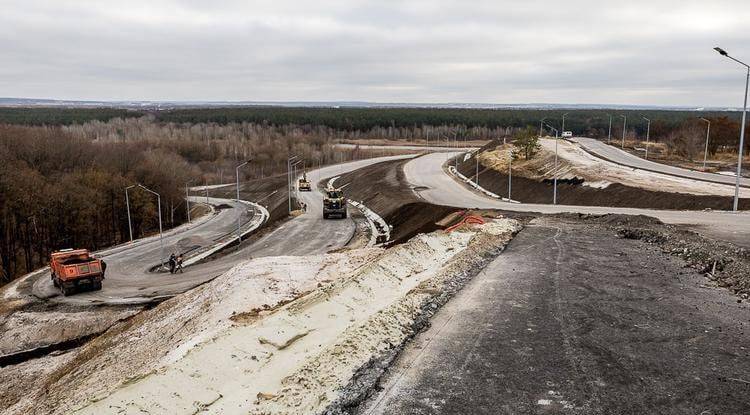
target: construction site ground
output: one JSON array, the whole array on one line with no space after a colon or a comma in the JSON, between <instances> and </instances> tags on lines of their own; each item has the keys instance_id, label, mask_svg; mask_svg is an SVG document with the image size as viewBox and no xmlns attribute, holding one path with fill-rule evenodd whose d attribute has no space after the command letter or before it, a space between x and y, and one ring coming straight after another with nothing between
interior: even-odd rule
<instances>
[{"instance_id":1,"label":"construction site ground","mask_svg":"<svg viewBox=\"0 0 750 415\"><path fill-rule=\"evenodd\" d=\"M596 414L650 413L671 414L743 414L750 408L750 311L746 293L735 294L693 261L706 249L719 259L724 252L712 242L690 241L691 250L672 245L689 236L682 231L636 217L581 218L567 216L537 218L515 237L506 250L433 317L432 326L414 339L387 373L370 399L352 412L363 414L532 414L555 413ZM744 255L744 273L732 276L748 284L748 257ZM646 229L653 238L628 239Z\"/></svg>"},{"instance_id":2,"label":"construction site ground","mask_svg":"<svg viewBox=\"0 0 750 415\"><path fill-rule=\"evenodd\" d=\"M391 245L364 249L366 226L356 213L353 235L345 248L299 255L248 258L214 280L150 308L90 308L76 312L105 311L113 326L89 327L90 336L0 367L0 412L6 414L107 413L254 413L258 414L355 413L703 413L707 414L744 413L750 407L749 390L750 258L747 250L641 216L544 215L482 210L488 225L461 227L451 234L441 230L464 209L433 205L415 195L404 176L401 159L375 164L338 178L350 198L363 202L393 225ZM23 342L22 313L3 323ZM66 322L65 316L52 313L50 321Z\"/></svg>"}]
</instances>

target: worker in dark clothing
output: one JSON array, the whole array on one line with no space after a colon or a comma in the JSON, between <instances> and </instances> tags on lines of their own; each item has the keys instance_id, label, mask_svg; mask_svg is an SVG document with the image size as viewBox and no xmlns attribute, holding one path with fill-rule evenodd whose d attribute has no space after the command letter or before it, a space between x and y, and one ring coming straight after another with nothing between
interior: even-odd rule
<instances>
[{"instance_id":1,"label":"worker in dark clothing","mask_svg":"<svg viewBox=\"0 0 750 415\"><path fill-rule=\"evenodd\" d=\"M174 253L172 253L169 258L169 265L170 273L173 274L175 273L175 270L177 263L176 257Z\"/></svg>"},{"instance_id":2,"label":"worker in dark clothing","mask_svg":"<svg viewBox=\"0 0 750 415\"><path fill-rule=\"evenodd\" d=\"M107 263L103 260L99 260L101 261L102 273L103 276L106 272L107 267Z\"/></svg>"},{"instance_id":3,"label":"worker in dark clothing","mask_svg":"<svg viewBox=\"0 0 750 415\"><path fill-rule=\"evenodd\" d=\"M177 256L176 261L176 267L175 272L180 271L178 272L183 273L183 258L181 254Z\"/></svg>"}]
</instances>

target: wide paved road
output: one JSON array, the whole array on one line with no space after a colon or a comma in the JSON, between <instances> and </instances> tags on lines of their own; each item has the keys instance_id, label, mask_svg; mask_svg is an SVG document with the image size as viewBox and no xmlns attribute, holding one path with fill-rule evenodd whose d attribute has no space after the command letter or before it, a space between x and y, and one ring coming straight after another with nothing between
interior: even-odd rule
<instances>
[{"instance_id":1,"label":"wide paved road","mask_svg":"<svg viewBox=\"0 0 750 415\"><path fill-rule=\"evenodd\" d=\"M356 161L322 168L307 174L313 188L313 192L297 192L298 196L307 206L306 213L288 222L256 242L249 250L250 257L289 255L303 255L320 254L346 245L353 236L355 229L355 224L351 218L343 219L332 219L324 220L322 216L322 209L323 195L318 189L319 183L324 179L337 176L379 162L415 157L412 155L403 155Z\"/></svg>"},{"instance_id":2,"label":"wide paved road","mask_svg":"<svg viewBox=\"0 0 750 415\"><path fill-rule=\"evenodd\" d=\"M80 293L67 297L62 297L50 282L48 270L42 270L18 281L10 290L6 290L6 296L33 294L38 297L52 301L76 304L128 304L149 302L153 300L178 294L214 278L241 261L256 257L266 256L319 254L345 246L354 234L355 224L350 218L322 220L322 196L317 187L319 180L343 174L378 162L411 157L407 155L361 160L327 167L309 172L308 176L313 186L313 192L298 193L298 197L307 205L307 212L289 221L253 243L238 250L229 249L228 253L217 259L185 268L184 273L148 272L149 268L161 262L161 247L158 237L153 237L127 245L112 248L101 253L108 265L107 276L101 291ZM178 247L205 246L212 244L215 239L232 232L236 229L238 214L243 224L251 219L252 213L249 208L230 199L210 198L209 203L223 206L217 213L194 224L181 227L165 234L164 243L166 256Z\"/></svg>"},{"instance_id":3,"label":"wide paved road","mask_svg":"<svg viewBox=\"0 0 750 415\"><path fill-rule=\"evenodd\" d=\"M569 140L580 144L586 151L615 163L635 168L698 180L735 186L736 181L735 177L686 169L678 167L666 165L641 158L617 148L595 139L584 137L574 137ZM740 186L750 188L750 179L746 178L740 178Z\"/></svg>"},{"instance_id":4,"label":"wide paved road","mask_svg":"<svg viewBox=\"0 0 750 415\"><path fill-rule=\"evenodd\" d=\"M442 168L443 163L457 153L432 153L412 160L404 165L405 176L409 183L414 186L418 195L428 201L435 204L471 208L484 208L523 212L535 212L548 214L561 213L605 214L612 213L635 215L645 215L655 217L666 223L686 226L700 233L746 246L750 245L750 212L735 213L722 211L704 212L700 211L658 210L630 208L583 206L536 204L515 204L499 201L477 193L460 184L444 172Z\"/></svg>"},{"instance_id":5,"label":"wide paved road","mask_svg":"<svg viewBox=\"0 0 750 415\"><path fill-rule=\"evenodd\" d=\"M33 281L32 292L37 297L58 302L81 304L96 303L136 303L150 300L155 297L168 296L184 291L202 283L215 276L216 266L225 269L231 265L220 261L216 264L210 263L185 268L184 273L172 274L165 272L151 272L150 268L158 265L173 252L185 252L191 249L210 247L220 238L236 230L238 217L242 227L260 218L248 206L230 199L209 198L208 203L220 207L208 217L201 218L193 224L182 226L164 234L164 253L162 257L162 244L157 236L148 238L97 253L107 264L106 278L100 291L78 293L64 298L51 283L48 273L44 272Z\"/></svg>"}]
</instances>

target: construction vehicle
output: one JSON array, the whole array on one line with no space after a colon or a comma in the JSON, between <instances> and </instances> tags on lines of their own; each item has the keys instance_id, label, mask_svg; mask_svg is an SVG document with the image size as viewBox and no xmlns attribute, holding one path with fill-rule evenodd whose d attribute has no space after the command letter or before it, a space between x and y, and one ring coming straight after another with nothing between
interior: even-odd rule
<instances>
[{"instance_id":1,"label":"construction vehicle","mask_svg":"<svg viewBox=\"0 0 750 415\"><path fill-rule=\"evenodd\" d=\"M311 185L310 183L307 179L305 174L303 174L303 176L299 179L298 184L298 190L301 191L311 191Z\"/></svg>"},{"instance_id":2,"label":"construction vehicle","mask_svg":"<svg viewBox=\"0 0 750 415\"><path fill-rule=\"evenodd\" d=\"M64 296L68 296L80 290L86 289L91 290L100 290L102 287L106 265L103 261L94 257L85 249L62 249L51 254L50 262L51 278L54 285L59 288Z\"/></svg>"},{"instance_id":3,"label":"construction vehicle","mask_svg":"<svg viewBox=\"0 0 750 415\"><path fill-rule=\"evenodd\" d=\"M330 216L335 215L345 218L347 217L347 201L343 194L343 190L330 187L326 189L323 201L323 218L327 220Z\"/></svg>"}]
</instances>

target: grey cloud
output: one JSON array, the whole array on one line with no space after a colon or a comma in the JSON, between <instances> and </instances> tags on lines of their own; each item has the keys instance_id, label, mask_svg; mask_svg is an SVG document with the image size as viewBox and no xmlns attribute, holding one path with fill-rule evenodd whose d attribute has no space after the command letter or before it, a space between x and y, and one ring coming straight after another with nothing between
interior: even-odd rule
<instances>
[{"instance_id":1,"label":"grey cloud","mask_svg":"<svg viewBox=\"0 0 750 415\"><path fill-rule=\"evenodd\" d=\"M353 100L391 102L460 102L515 103L534 102L736 106L743 79L742 69L711 51L717 43L750 62L746 32L750 9L743 0L705 2L672 0L613 2L572 0L567 2L525 1L290 1L284 0L266 1L77 1L7 0L0 15L0 96L76 99L225 100Z\"/></svg>"}]
</instances>

